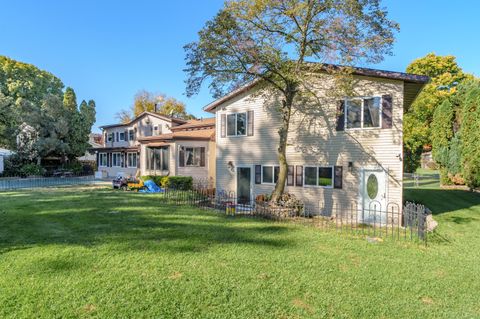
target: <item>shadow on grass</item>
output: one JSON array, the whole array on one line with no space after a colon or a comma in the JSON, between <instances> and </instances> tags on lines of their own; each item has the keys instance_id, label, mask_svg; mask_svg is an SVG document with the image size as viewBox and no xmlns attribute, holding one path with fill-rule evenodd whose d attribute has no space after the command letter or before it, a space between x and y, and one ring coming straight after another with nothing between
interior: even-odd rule
<instances>
[{"instance_id":1,"label":"shadow on grass","mask_svg":"<svg viewBox=\"0 0 480 319\"><path fill-rule=\"evenodd\" d=\"M75 193L70 191L58 192L48 193L34 193L28 198L20 197L18 201L10 198L0 214L0 253L51 244L93 246L107 244L119 249L132 249L162 251L177 253L190 253L203 252L217 245L240 244L277 248L291 246L296 243L282 236L288 228L270 224L263 220L238 217L232 219L217 213L193 208L161 205L153 196L144 196L140 194L125 194L108 191Z\"/></svg>"},{"instance_id":2,"label":"shadow on grass","mask_svg":"<svg viewBox=\"0 0 480 319\"><path fill-rule=\"evenodd\" d=\"M427 189L417 188L408 188L404 190L404 196L405 200L420 203L431 209L432 213L435 215L451 212L464 209L469 209L475 206L479 206L477 209L480 211L480 194L462 190Z\"/></svg>"}]
</instances>

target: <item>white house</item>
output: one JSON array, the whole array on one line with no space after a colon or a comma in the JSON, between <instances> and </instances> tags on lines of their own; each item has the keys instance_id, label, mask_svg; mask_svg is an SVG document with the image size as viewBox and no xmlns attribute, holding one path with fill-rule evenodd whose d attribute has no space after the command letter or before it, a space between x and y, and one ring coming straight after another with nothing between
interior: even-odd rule
<instances>
[{"instance_id":1,"label":"white house","mask_svg":"<svg viewBox=\"0 0 480 319\"><path fill-rule=\"evenodd\" d=\"M287 150L288 174L286 191L293 194L307 204L319 209L328 215L332 210L346 208L356 205L361 209L366 209L374 203L385 209L389 203L402 205L403 167L402 159L403 110L411 104L429 79L424 76L362 68L354 68L354 96L336 97L328 93L335 90L337 83L332 75L325 72L314 73L309 84L318 99L296 108L291 120ZM281 119L275 108L277 101L267 99L257 92L263 87L257 80L205 106L204 110L216 114L216 151L217 155L216 170L216 180L217 190L236 191L238 201L251 202L259 195L272 193L279 169L277 150L279 139L278 131Z\"/></svg>"},{"instance_id":2,"label":"white house","mask_svg":"<svg viewBox=\"0 0 480 319\"><path fill-rule=\"evenodd\" d=\"M6 149L0 148L0 174L3 173L4 169L4 159L9 156L13 154L14 153Z\"/></svg>"}]
</instances>

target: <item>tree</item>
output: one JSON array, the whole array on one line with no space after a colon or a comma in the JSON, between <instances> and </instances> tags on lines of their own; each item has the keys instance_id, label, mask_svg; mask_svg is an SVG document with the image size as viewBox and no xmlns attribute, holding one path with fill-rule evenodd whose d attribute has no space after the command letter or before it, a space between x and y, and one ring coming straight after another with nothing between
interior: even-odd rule
<instances>
[{"instance_id":1,"label":"tree","mask_svg":"<svg viewBox=\"0 0 480 319\"><path fill-rule=\"evenodd\" d=\"M20 161L26 163L35 160L40 163L42 158L49 156L55 156L72 159L85 153L91 128L95 121L95 111L94 102L90 101L88 105L84 102L78 109L76 94L73 89L68 86L63 93L63 85L62 81L50 73L39 69L33 65L20 62L0 56L0 143L17 152Z\"/></svg>"},{"instance_id":2,"label":"tree","mask_svg":"<svg viewBox=\"0 0 480 319\"><path fill-rule=\"evenodd\" d=\"M420 158L424 146L432 144L431 136L432 138L431 126L436 108L444 101L448 99L456 93L457 87L462 81L473 78L472 76L464 73L458 65L454 56L438 56L433 53L429 53L424 57L415 60L410 63L406 70L410 73L430 76L430 83L427 84L409 109L404 110L405 114L404 119L404 152L406 159L404 162L405 171L412 172L419 166Z\"/></svg>"},{"instance_id":3,"label":"tree","mask_svg":"<svg viewBox=\"0 0 480 319\"><path fill-rule=\"evenodd\" d=\"M468 93L466 94L462 110L462 115L460 132L462 140L461 152L462 164L462 171L465 183L472 189L480 186L480 105L480 80L470 82Z\"/></svg>"},{"instance_id":4,"label":"tree","mask_svg":"<svg viewBox=\"0 0 480 319\"><path fill-rule=\"evenodd\" d=\"M153 93L145 90L141 90L134 95L134 102L131 111L127 110L122 110L115 115L123 123L127 123L142 113L147 111L150 112L155 112L162 115L184 119L189 119L196 118L192 115L187 113L186 104L172 97L168 97L164 94L160 93Z\"/></svg>"},{"instance_id":5,"label":"tree","mask_svg":"<svg viewBox=\"0 0 480 319\"><path fill-rule=\"evenodd\" d=\"M15 138L14 129L18 124L16 120L17 118L16 113L16 109L12 98L4 96L1 92L0 95L0 147L6 147L12 149L16 142Z\"/></svg>"},{"instance_id":6,"label":"tree","mask_svg":"<svg viewBox=\"0 0 480 319\"><path fill-rule=\"evenodd\" d=\"M31 101L33 104L39 106L45 96L52 95L63 96L63 88L64 86L61 80L49 72L41 70L33 65L17 61L4 56L0 56L0 91L4 96L11 97L16 104L20 98Z\"/></svg>"},{"instance_id":7,"label":"tree","mask_svg":"<svg viewBox=\"0 0 480 319\"><path fill-rule=\"evenodd\" d=\"M210 90L216 98L251 81L259 81L263 86L264 91L279 96L280 101L277 111L282 119L282 123L278 130L279 142L277 153L280 166L279 177L272 195L272 201L277 201L284 191L287 174L287 164L286 151L289 128L292 111L309 93L304 84L317 70L324 70L323 65L306 63L310 61L339 63L348 66L358 63L375 63L381 61L385 54L390 54L394 38L394 32L399 29L397 23L387 19L387 12L381 8L378 0L325 1L301 0L297 1L285 0L230 0L225 2L225 7L199 31L199 40L185 46L188 78L186 90L188 97L198 93L203 83L208 79ZM338 68L339 72L349 68Z\"/></svg>"}]
</instances>

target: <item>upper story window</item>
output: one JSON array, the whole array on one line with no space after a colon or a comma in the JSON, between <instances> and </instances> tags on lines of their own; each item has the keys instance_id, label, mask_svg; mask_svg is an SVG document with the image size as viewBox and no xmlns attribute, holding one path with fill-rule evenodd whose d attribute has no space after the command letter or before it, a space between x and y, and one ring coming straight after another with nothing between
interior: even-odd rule
<instances>
[{"instance_id":1,"label":"upper story window","mask_svg":"<svg viewBox=\"0 0 480 319\"><path fill-rule=\"evenodd\" d=\"M262 184L273 184L277 182L279 174L280 168L279 166L262 166Z\"/></svg>"},{"instance_id":2,"label":"upper story window","mask_svg":"<svg viewBox=\"0 0 480 319\"><path fill-rule=\"evenodd\" d=\"M310 166L306 166L304 169L304 186L318 186L328 188L332 188L334 180L333 166L320 167Z\"/></svg>"},{"instance_id":3,"label":"upper story window","mask_svg":"<svg viewBox=\"0 0 480 319\"><path fill-rule=\"evenodd\" d=\"M114 140L114 133L109 133L108 136L108 142L113 142Z\"/></svg>"},{"instance_id":4,"label":"upper story window","mask_svg":"<svg viewBox=\"0 0 480 319\"><path fill-rule=\"evenodd\" d=\"M348 129L375 128L381 128L381 97L369 97L367 98L357 98L347 99L345 102L345 127Z\"/></svg>"},{"instance_id":5,"label":"upper story window","mask_svg":"<svg viewBox=\"0 0 480 319\"><path fill-rule=\"evenodd\" d=\"M120 132L119 135L119 141L125 141L125 132Z\"/></svg>"},{"instance_id":6,"label":"upper story window","mask_svg":"<svg viewBox=\"0 0 480 319\"><path fill-rule=\"evenodd\" d=\"M134 130L129 130L128 132L129 136L129 140L131 141L135 140L135 135Z\"/></svg>"},{"instance_id":7,"label":"upper story window","mask_svg":"<svg viewBox=\"0 0 480 319\"><path fill-rule=\"evenodd\" d=\"M247 113L245 112L243 113L236 113L227 115L227 136L246 136L247 134Z\"/></svg>"}]
</instances>

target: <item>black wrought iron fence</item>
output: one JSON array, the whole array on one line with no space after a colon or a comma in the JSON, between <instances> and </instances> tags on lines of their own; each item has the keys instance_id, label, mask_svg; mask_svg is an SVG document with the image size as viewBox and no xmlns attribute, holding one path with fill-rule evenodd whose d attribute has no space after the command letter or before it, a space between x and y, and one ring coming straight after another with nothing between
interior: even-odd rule
<instances>
[{"instance_id":1,"label":"black wrought iron fence","mask_svg":"<svg viewBox=\"0 0 480 319\"><path fill-rule=\"evenodd\" d=\"M427 226L425 208L421 205L408 202L404 205L393 203L382 204L378 202L372 202L366 207L353 203L347 206L336 205L307 205L303 203L297 203L293 205L276 205L266 201L253 201L238 200L234 191L217 191L213 188L200 187L193 190L183 191L172 189L168 189L159 197L162 202L178 206L185 205L216 210L229 215L257 216L277 220L287 220L302 223L307 223L323 230L332 230L340 233L367 236L371 240L378 241L389 238L396 239L416 240L427 243Z\"/></svg>"},{"instance_id":2,"label":"black wrought iron fence","mask_svg":"<svg viewBox=\"0 0 480 319\"><path fill-rule=\"evenodd\" d=\"M86 174L75 174L66 172L68 173L56 174L51 174L44 176L0 176L0 191L3 191L19 189L30 189L44 187L61 186L76 185L91 184L95 182L95 178L94 175Z\"/></svg>"}]
</instances>

